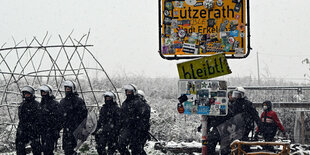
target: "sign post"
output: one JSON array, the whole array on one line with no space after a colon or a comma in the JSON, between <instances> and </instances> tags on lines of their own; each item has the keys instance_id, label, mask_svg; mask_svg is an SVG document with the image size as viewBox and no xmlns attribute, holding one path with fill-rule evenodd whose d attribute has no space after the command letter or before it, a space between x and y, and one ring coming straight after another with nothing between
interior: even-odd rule
<instances>
[{"instance_id":1,"label":"sign post","mask_svg":"<svg viewBox=\"0 0 310 155\"><path fill-rule=\"evenodd\" d=\"M190 115L193 114L199 114L203 116L201 116L202 136L202 155L207 155L207 116L223 116L227 115L228 111L227 85L227 81L213 80L207 80L207 79L232 73L227 63L224 53L219 54L177 64L180 79L178 84L179 92L183 99L186 94L186 99L183 107L182 102L178 104L178 112Z\"/></svg>"}]
</instances>

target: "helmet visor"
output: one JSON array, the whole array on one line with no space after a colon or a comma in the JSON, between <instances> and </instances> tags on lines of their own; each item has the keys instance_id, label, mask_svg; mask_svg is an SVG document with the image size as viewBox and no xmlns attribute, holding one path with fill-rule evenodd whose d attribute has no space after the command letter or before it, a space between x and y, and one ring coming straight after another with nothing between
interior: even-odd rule
<instances>
[{"instance_id":1,"label":"helmet visor","mask_svg":"<svg viewBox=\"0 0 310 155\"><path fill-rule=\"evenodd\" d=\"M241 92L237 91L233 91L232 96L232 98L241 98Z\"/></svg>"}]
</instances>

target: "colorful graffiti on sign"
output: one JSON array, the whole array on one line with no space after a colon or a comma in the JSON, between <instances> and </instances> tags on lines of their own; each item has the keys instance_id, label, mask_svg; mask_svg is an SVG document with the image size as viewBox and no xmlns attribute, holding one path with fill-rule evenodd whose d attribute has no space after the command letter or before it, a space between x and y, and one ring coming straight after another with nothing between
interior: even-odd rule
<instances>
[{"instance_id":1,"label":"colorful graffiti on sign","mask_svg":"<svg viewBox=\"0 0 310 155\"><path fill-rule=\"evenodd\" d=\"M246 52L245 23L246 19L245 16L246 8L245 0L178 0L162 0L161 17L161 47L160 51L162 55L167 56L183 55L200 56L210 55L222 52L226 54L243 56Z\"/></svg>"},{"instance_id":2,"label":"colorful graffiti on sign","mask_svg":"<svg viewBox=\"0 0 310 155\"><path fill-rule=\"evenodd\" d=\"M179 94L187 96L188 100L184 102L184 114L198 114L205 115L220 116L224 116L227 114L228 110L227 86L227 81L211 80L179 80L178 86L179 90Z\"/></svg>"}]
</instances>

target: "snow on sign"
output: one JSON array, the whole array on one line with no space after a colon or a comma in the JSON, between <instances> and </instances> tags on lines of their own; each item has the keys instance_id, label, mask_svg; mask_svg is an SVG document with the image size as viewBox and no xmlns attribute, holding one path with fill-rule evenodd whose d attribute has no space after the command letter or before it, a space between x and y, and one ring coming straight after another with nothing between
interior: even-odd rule
<instances>
[{"instance_id":1,"label":"snow on sign","mask_svg":"<svg viewBox=\"0 0 310 155\"><path fill-rule=\"evenodd\" d=\"M185 94L187 96L188 100L184 102L184 114L196 114L216 116L224 116L227 114L228 110L227 86L227 81L211 80L179 80L178 84L179 92L180 96Z\"/></svg>"},{"instance_id":2,"label":"snow on sign","mask_svg":"<svg viewBox=\"0 0 310 155\"><path fill-rule=\"evenodd\" d=\"M198 57L215 54L223 51L226 55L233 55L236 57L245 57L246 53L246 33L245 25L249 26L246 22L246 12L247 12L249 0L191 0L158 0L162 7L159 7L160 17L160 21L159 25L160 29L159 36L160 46L160 53L163 58L171 58ZM189 44L191 49L183 47L188 47ZM180 46L181 43L184 46Z\"/></svg>"},{"instance_id":3,"label":"snow on sign","mask_svg":"<svg viewBox=\"0 0 310 155\"><path fill-rule=\"evenodd\" d=\"M231 72L226 59L224 53L220 53L222 54L218 54L197 59L177 64L177 66L179 74L179 78L182 79L208 79L228 74L232 73Z\"/></svg>"}]
</instances>

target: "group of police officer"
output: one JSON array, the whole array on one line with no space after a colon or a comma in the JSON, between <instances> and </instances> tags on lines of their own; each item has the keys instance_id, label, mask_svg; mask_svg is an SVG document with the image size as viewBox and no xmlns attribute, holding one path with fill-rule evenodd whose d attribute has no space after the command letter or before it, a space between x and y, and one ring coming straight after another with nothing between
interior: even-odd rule
<instances>
[{"instance_id":1,"label":"group of police officer","mask_svg":"<svg viewBox=\"0 0 310 155\"><path fill-rule=\"evenodd\" d=\"M62 142L65 155L72 155L77 154L75 149L77 145L77 137L74 136L74 132L87 117L88 113L84 100L78 96L76 86L73 81L64 81L65 97L60 102L56 101L53 93L53 89L50 85L44 84L39 88L42 99L40 103L35 100L35 89L31 86L26 86L21 89L23 100L18 109L19 124L18 124L15 143L17 155L27 155L26 146L30 142L33 155L52 155L59 137L60 130L63 129L63 137ZM127 97L120 108L116 102L116 95L112 92L108 92L104 93L105 104L101 108L97 127L94 133L96 142L97 151L99 155L112 154L119 150L120 154L125 155L129 154L128 146L132 154L145 155L144 146L148 137L148 131L150 127L149 118L150 120L150 107L147 103L142 93L139 94L136 86L132 84L124 86Z\"/></svg>"},{"instance_id":2,"label":"group of police officer","mask_svg":"<svg viewBox=\"0 0 310 155\"><path fill-rule=\"evenodd\" d=\"M51 85L44 84L39 88L42 98L40 103L35 100L35 89L30 86L23 87L22 92L23 101L18 108L18 112L19 122L16 135L16 145L17 155L26 155L26 150L25 148L29 141L34 155L52 155L59 136L60 130L63 129L63 147L65 155L72 155L76 154L75 148L77 145L77 139L74 135L74 131L78 128L82 121L86 119L88 112L84 101L78 95L74 82L70 81L64 81L65 97L58 103L55 99ZM96 130L92 133L95 137L97 151L99 155L113 154L118 150L121 155L130 155L128 148L131 149L131 154L136 155L145 155L144 146L149 136L150 122L150 107L144 97L144 93L140 93L135 85L131 84L124 86L126 98L121 107L118 106L115 93L111 92L104 93L104 99L105 103L101 108ZM226 122L232 122L232 120L242 118L244 123L242 133L235 138L246 141L251 130L253 130L255 121L258 127L255 135L262 133L264 137L267 141L271 141L275 134L277 127L287 136L282 125L277 117L275 112L271 110L271 102L266 100L263 104L264 112L259 118L258 113L246 96L244 88L238 86L235 90L228 93L229 101L229 110L227 116L223 117L208 117L208 137L207 142L208 154L215 154L215 147L218 142L222 142L221 149L221 154L229 154L229 146L224 146L222 141L224 132L221 127Z\"/></svg>"},{"instance_id":3,"label":"group of police officer","mask_svg":"<svg viewBox=\"0 0 310 155\"><path fill-rule=\"evenodd\" d=\"M121 107L118 107L116 101L116 95L112 92L106 92L104 95L105 103L102 107L100 111L100 116L98 121L97 128L94 133L97 146L96 147L99 155L106 155L104 154L112 155L118 150L121 155L130 155L128 148L129 146L132 155L146 155L144 148L145 143L149 137L150 122L150 107L144 97L144 93L140 90L133 84L129 84L124 86L126 96L126 100L123 102Z\"/></svg>"}]
</instances>

